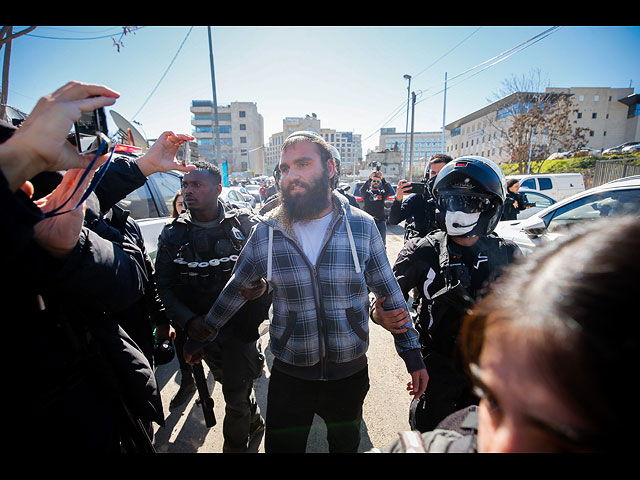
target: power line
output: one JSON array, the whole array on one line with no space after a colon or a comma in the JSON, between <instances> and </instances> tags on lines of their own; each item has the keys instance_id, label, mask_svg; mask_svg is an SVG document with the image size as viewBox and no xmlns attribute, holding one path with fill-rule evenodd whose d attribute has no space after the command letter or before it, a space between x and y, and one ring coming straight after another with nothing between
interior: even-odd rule
<instances>
[{"instance_id":1,"label":"power line","mask_svg":"<svg viewBox=\"0 0 640 480\"><path fill-rule=\"evenodd\" d=\"M144 107L149 100L155 92L161 83L172 66L177 57L194 27L192 25L189 30L169 65L158 82L142 105L138 110L133 116L131 120L133 121Z\"/></svg>"},{"instance_id":2,"label":"power line","mask_svg":"<svg viewBox=\"0 0 640 480\"><path fill-rule=\"evenodd\" d=\"M486 66L472 75L458 82L459 84L466 80L499 63L500 63L516 53L523 50L547 37L562 27L556 26L546 30L543 32L530 38L511 48L454 76L450 80L458 78L486 64ZM387 124L398 116L406 111L406 106L404 102L402 105L403 110L396 113L391 119L386 121L383 125ZM444 88L431 95L416 102L416 104L429 99L444 92ZM471 36L478 31L476 30L457 45L447 52L448 54ZM365 138L365 140L376 134L381 126ZM432 64L419 73L422 73L433 65ZM452 88L448 85L447 89ZM435 62L439 61L442 57ZM488 63L493 61L493 63Z\"/></svg>"},{"instance_id":3,"label":"power line","mask_svg":"<svg viewBox=\"0 0 640 480\"><path fill-rule=\"evenodd\" d=\"M498 59L466 78L459 81L455 86L477 75L487 69L505 60L511 56L529 47L542 40L562 27L553 27L533 37L510 49L463 72L452 77L450 80L453 80L482 66L493 60ZM430 96L423 99L416 103L416 104L426 100L444 92L444 88ZM452 88L448 86L447 89Z\"/></svg>"},{"instance_id":4,"label":"power line","mask_svg":"<svg viewBox=\"0 0 640 480\"><path fill-rule=\"evenodd\" d=\"M413 78L417 77L426 71L438 62L447 56L481 29L483 27L479 27L452 48L445 53L437 59L424 69L412 77ZM390 115L394 116L391 119L383 121L382 126L390 122L406 111L406 102L402 102ZM376 134L381 127L377 127L379 128L372 132L369 136L365 137L365 140Z\"/></svg>"},{"instance_id":5,"label":"power line","mask_svg":"<svg viewBox=\"0 0 640 480\"><path fill-rule=\"evenodd\" d=\"M118 31L114 33L101 36L89 37L56 37L39 35L31 33L26 34L25 36L36 37L36 38L56 40L82 41L103 39L106 38L110 38L123 32ZM136 29L141 29L145 27L139 27Z\"/></svg>"}]
</instances>

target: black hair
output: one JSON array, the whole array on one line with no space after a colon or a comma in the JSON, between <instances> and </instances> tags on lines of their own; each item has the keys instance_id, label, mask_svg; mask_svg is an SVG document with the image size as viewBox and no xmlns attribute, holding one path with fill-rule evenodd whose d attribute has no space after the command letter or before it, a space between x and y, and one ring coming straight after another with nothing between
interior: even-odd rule
<instances>
[{"instance_id":1,"label":"black hair","mask_svg":"<svg viewBox=\"0 0 640 480\"><path fill-rule=\"evenodd\" d=\"M221 171L219 167L211 163L206 161L199 160L193 163L197 168L197 170L203 171L212 176L214 180L217 184L222 184L222 176Z\"/></svg>"}]
</instances>

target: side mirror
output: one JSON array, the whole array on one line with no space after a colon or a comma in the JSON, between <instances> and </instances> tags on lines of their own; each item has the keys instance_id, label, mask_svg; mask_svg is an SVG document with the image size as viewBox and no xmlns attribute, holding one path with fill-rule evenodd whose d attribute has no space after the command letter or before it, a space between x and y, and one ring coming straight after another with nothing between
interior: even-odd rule
<instances>
[{"instance_id":1,"label":"side mirror","mask_svg":"<svg viewBox=\"0 0 640 480\"><path fill-rule=\"evenodd\" d=\"M546 232L546 225L543 220L535 218L525 224L522 229L526 235L530 238L536 238L542 235Z\"/></svg>"}]
</instances>

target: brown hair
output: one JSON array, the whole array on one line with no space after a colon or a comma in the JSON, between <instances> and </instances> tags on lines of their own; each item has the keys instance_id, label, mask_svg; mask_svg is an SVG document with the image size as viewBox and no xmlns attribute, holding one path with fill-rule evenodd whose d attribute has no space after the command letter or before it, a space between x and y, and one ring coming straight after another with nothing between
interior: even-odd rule
<instances>
[{"instance_id":1,"label":"brown hair","mask_svg":"<svg viewBox=\"0 0 640 480\"><path fill-rule=\"evenodd\" d=\"M537 250L523 261L511 266L492 286L489 294L477 304L465 319L461 332L461 346L466 365L477 364L486 338L506 332L516 335L526 335L536 362L532 367L538 369L549 381L548 385L582 417L588 420L601 448L624 448L625 439L630 442L637 430L638 420L635 414L635 396L628 390L638 377L637 368L639 345L638 287L640 276L640 222L636 216L599 220L575 230L565 237Z\"/></svg>"}]
</instances>

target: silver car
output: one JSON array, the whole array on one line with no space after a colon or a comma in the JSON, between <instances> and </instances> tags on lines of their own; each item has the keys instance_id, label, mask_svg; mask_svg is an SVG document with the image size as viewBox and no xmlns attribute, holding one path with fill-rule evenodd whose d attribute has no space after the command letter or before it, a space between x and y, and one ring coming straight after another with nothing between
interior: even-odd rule
<instances>
[{"instance_id":1,"label":"silver car","mask_svg":"<svg viewBox=\"0 0 640 480\"><path fill-rule=\"evenodd\" d=\"M513 241L517 244L525 255L537 247L566 234L567 230L573 225L594 220L603 217L608 217L624 215L633 215L638 216L640 222L640 176L633 176L620 179L584 191L562 200L538 212L523 220L500 221L495 231L502 238Z\"/></svg>"}]
</instances>

